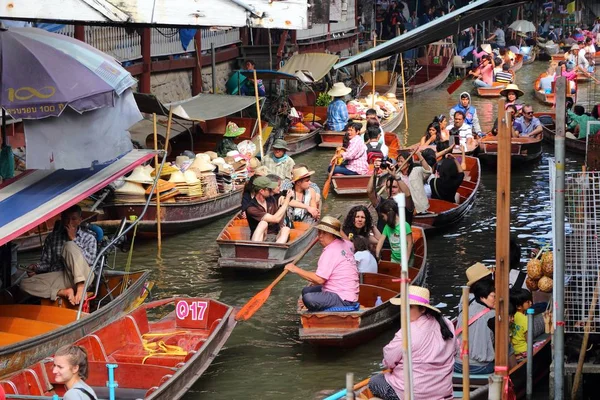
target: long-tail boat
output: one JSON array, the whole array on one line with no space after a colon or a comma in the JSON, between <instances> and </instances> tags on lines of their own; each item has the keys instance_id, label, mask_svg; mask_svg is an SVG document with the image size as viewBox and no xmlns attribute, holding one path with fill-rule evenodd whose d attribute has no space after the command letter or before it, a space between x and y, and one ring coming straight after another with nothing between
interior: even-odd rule
<instances>
[{"instance_id":1,"label":"long-tail boat","mask_svg":"<svg viewBox=\"0 0 600 400\"><path fill-rule=\"evenodd\" d=\"M100 398L164 400L173 400L181 398L201 376L217 355L227 340L236 324L233 308L215 300L200 298L176 298L152 302L74 342L88 350L88 377L86 381ZM57 382L52 372L53 362L52 358L26 364L26 369L0 379L0 384L7 394L41 396L64 395L66 391L65 385ZM155 321L150 317L164 311L163 306L171 306L171 311L163 317ZM107 364L115 364L113 383ZM113 398L108 386L115 383Z\"/></svg>"},{"instance_id":2,"label":"long-tail boat","mask_svg":"<svg viewBox=\"0 0 600 400\"><path fill-rule=\"evenodd\" d=\"M554 144L555 136L555 112L538 112L534 114L541 121L544 128L543 132L543 136L544 142ZM586 155L586 140L582 140L565 137L565 146L567 151L578 154Z\"/></svg>"},{"instance_id":3,"label":"long-tail boat","mask_svg":"<svg viewBox=\"0 0 600 400\"><path fill-rule=\"evenodd\" d=\"M20 370L50 355L59 347L73 342L121 316L124 313L138 306L148 295L148 271L140 271L128 273L117 271L105 271L104 284L99 285L99 291L95 300L91 302L90 313L82 313L81 319L77 319L77 311L65 301L53 301L43 299L41 305L15 304L10 300L16 297L4 295L0 307L0 372L1 376Z\"/></svg>"},{"instance_id":4,"label":"long-tail boat","mask_svg":"<svg viewBox=\"0 0 600 400\"><path fill-rule=\"evenodd\" d=\"M408 81L407 92L412 93L418 93L428 91L436 88L446 81L452 70L453 64L453 58L439 57L439 63L434 63L434 56L430 56L426 57L418 58L419 69L414 77ZM398 90L400 94L402 89L400 86Z\"/></svg>"},{"instance_id":5,"label":"long-tail boat","mask_svg":"<svg viewBox=\"0 0 600 400\"><path fill-rule=\"evenodd\" d=\"M507 86L505 84L497 82L493 82L493 86L489 87L478 87L476 88L477 94L479 97L491 98L495 97L499 97L501 96L500 92Z\"/></svg>"},{"instance_id":6,"label":"long-tail boat","mask_svg":"<svg viewBox=\"0 0 600 400\"><path fill-rule=\"evenodd\" d=\"M399 297L400 283L394 281L400 278L400 264L388 261L380 261L378 265L378 273L361 273L360 278L359 299L360 307L359 311L310 312L301 303L298 310L301 322L299 333L300 340L322 346L350 347L366 342L399 320L400 308L391 304L389 298ZM412 230L413 240L414 266L409 269L409 276L414 285L422 285L426 275L427 245L424 233L421 228L413 226ZM378 297L384 302L379 305L375 304Z\"/></svg>"},{"instance_id":7,"label":"long-tail boat","mask_svg":"<svg viewBox=\"0 0 600 400\"><path fill-rule=\"evenodd\" d=\"M431 229L442 229L455 223L463 217L469 210L473 206L480 182L481 173L481 169L479 161L476 157L466 156L466 165L465 176L457 192L460 197L459 203L452 203L444 200L434 199L429 199L430 206L427 214L418 214L413 216L413 224L426 230Z\"/></svg>"},{"instance_id":8,"label":"long-tail boat","mask_svg":"<svg viewBox=\"0 0 600 400\"><path fill-rule=\"evenodd\" d=\"M220 256L218 260L218 267L245 270L266 271L282 267L293 260L295 256L311 245L316 240L317 232L310 224L301 222L294 222L294 228L290 230L290 235L287 243L263 242L251 241L250 232L247 219L238 214L223 228L216 240L219 246Z\"/></svg>"},{"instance_id":9,"label":"long-tail boat","mask_svg":"<svg viewBox=\"0 0 600 400\"><path fill-rule=\"evenodd\" d=\"M511 162L516 164L529 162L540 158L542 153L542 134L538 138L526 137L511 138ZM484 162L490 165L495 165L497 162L498 146L498 142L495 136L490 135L479 140L480 144L480 150L478 157Z\"/></svg>"}]
</instances>

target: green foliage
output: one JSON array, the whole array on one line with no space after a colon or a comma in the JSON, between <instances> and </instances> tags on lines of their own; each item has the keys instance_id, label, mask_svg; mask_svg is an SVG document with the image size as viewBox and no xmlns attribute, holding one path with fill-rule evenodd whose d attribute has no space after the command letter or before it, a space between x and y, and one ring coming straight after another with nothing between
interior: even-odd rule
<instances>
[{"instance_id":1,"label":"green foliage","mask_svg":"<svg viewBox=\"0 0 600 400\"><path fill-rule=\"evenodd\" d=\"M322 93L320 93L316 101L316 105L319 106L327 106L331 103L332 99L333 98L326 93L324 92Z\"/></svg>"}]
</instances>

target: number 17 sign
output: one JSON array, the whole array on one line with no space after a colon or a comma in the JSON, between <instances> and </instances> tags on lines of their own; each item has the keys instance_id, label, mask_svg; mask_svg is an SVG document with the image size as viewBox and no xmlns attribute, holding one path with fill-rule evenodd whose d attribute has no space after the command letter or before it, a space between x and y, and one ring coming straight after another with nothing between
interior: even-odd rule
<instances>
[{"instance_id":1,"label":"number 17 sign","mask_svg":"<svg viewBox=\"0 0 600 400\"><path fill-rule=\"evenodd\" d=\"M175 309L176 316L178 320L197 321L204 321L205 313L208 308L208 301L191 301L181 300L177 302Z\"/></svg>"}]
</instances>

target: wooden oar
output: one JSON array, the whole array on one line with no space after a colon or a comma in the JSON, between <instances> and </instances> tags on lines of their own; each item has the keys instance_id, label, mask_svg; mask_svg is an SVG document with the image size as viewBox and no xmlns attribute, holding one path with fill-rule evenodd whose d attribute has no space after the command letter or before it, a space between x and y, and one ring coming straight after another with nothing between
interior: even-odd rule
<instances>
[{"instance_id":1,"label":"wooden oar","mask_svg":"<svg viewBox=\"0 0 600 400\"><path fill-rule=\"evenodd\" d=\"M322 400L338 400L340 399L347 394L347 391L348 390L344 389L340 391ZM362 388L368 384L371 378L372 377L369 377L358 383L354 385L353 389L354 391L358 390ZM383 371L380 372L383 373L387 373L391 370L387 369Z\"/></svg>"},{"instance_id":2,"label":"wooden oar","mask_svg":"<svg viewBox=\"0 0 600 400\"><path fill-rule=\"evenodd\" d=\"M261 308L269 297L271 293L272 288L288 274L288 270L284 270L271 284L253 297L239 310L235 317L235 321L244 321L250 318ZM293 264L297 264L302 258L314 245L318 240L317 236L301 253L296 256L292 262Z\"/></svg>"},{"instance_id":3,"label":"wooden oar","mask_svg":"<svg viewBox=\"0 0 600 400\"><path fill-rule=\"evenodd\" d=\"M335 167L335 163L334 161L331 165L331 169L329 173L328 177L323 187L322 194L323 199L327 199L331 184L332 178L334 171Z\"/></svg>"},{"instance_id":4,"label":"wooden oar","mask_svg":"<svg viewBox=\"0 0 600 400\"><path fill-rule=\"evenodd\" d=\"M447 88L447 91L450 96L452 94L463 84L464 80L470 75L465 75L464 77L457 80L453 83Z\"/></svg>"}]
</instances>

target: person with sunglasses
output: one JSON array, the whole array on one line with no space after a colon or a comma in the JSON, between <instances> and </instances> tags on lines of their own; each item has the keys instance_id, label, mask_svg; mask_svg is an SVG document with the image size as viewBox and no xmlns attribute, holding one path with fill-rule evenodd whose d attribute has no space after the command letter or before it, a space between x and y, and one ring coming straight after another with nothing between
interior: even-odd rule
<instances>
[{"instance_id":1,"label":"person with sunglasses","mask_svg":"<svg viewBox=\"0 0 600 400\"><path fill-rule=\"evenodd\" d=\"M525 104L522 109L522 117L517 118L516 122L520 125L520 137L537 137L542 134L543 127L539 119L534 116L533 107L529 104Z\"/></svg>"},{"instance_id":2,"label":"person with sunglasses","mask_svg":"<svg viewBox=\"0 0 600 400\"><path fill-rule=\"evenodd\" d=\"M284 218L293 195L293 191L288 191L283 204L279 206L273 195L274 190L279 186L267 177L257 177L253 183L253 187L255 194L246 211L247 220L250 228L252 241L274 241L278 243L286 243L289 237L290 227L283 226Z\"/></svg>"}]
</instances>

